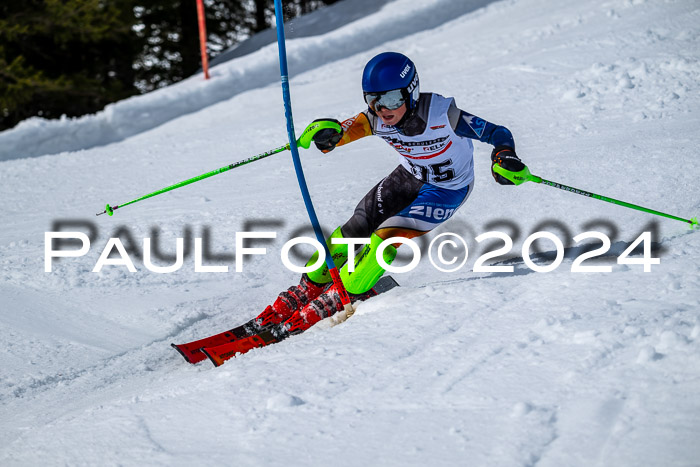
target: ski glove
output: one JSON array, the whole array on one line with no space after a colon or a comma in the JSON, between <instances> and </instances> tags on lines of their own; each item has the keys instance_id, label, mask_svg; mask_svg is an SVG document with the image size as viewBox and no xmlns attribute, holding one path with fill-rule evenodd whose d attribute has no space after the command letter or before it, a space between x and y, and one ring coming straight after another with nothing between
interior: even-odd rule
<instances>
[{"instance_id":1,"label":"ski glove","mask_svg":"<svg viewBox=\"0 0 700 467\"><path fill-rule=\"evenodd\" d=\"M326 128L318 130L313 136L312 139L318 149L325 152L329 152L333 150L337 144L341 139L343 135L342 126L339 132L332 128ZM318 119L313 122L332 122L340 126L340 121L333 119Z\"/></svg>"},{"instance_id":2,"label":"ski glove","mask_svg":"<svg viewBox=\"0 0 700 467\"><path fill-rule=\"evenodd\" d=\"M498 146L493 151L491 156L492 164L497 164L501 167L512 172L518 172L524 169L525 166L516 154L514 149L506 146ZM513 185L513 182L510 181L494 171L492 166L492 174L496 182L502 185Z\"/></svg>"}]
</instances>

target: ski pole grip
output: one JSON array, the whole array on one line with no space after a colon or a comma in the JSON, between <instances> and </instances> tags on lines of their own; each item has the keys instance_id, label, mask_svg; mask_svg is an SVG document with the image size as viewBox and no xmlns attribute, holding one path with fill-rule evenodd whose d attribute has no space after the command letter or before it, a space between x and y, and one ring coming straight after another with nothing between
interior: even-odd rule
<instances>
[{"instance_id":1,"label":"ski pole grip","mask_svg":"<svg viewBox=\"0 0 700 467\"><path fill-rule=\"evenodd\" d=\"M540 178L531 174L528 167L526 166L520 171L516 172L507 170L495 162L492 167L492 170L505 178L510 181L515 185L519 185L528 181L532 181L538 183L542 182Z\"/></svg>"},{"instance_id":2,"label":"ski pole grip","mask_svg":"<svg viewBox=\"0 0 700 467\"><path fill-rule=\"evenodd\" d=\"M342 127L336 122L329 120L317 120L308 125L297 141L297 145L302 147L305 149L309 149L314 136L319 131L325 129L332 129L339 133L342 133Z\"/></svg>"}]
</instances>

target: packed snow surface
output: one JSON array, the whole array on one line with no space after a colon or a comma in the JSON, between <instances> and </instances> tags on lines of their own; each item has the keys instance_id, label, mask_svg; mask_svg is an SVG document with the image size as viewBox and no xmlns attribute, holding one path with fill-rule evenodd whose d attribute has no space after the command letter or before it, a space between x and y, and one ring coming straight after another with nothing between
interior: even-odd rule
<instances>
[{"instance_id":1,"label":"packed snow surface","mask_svg":"<svg viewBox=\"0 0 700 467\"><path fill-rule=\"evenodd\" d=\"M299 277L280 262L281 246L309 225L288 151L97 218L107 202L117 205L171 184L287 143L275 44L215 66L209 82L196 77L165 89L117 103L97 115L51 122L32 118L0 136L0 348L4 349L0 371L0 465L274 465L693 466L700 460L700 235L684 224L538 184L504 187L492 182L488 145L475 144L476 188L458 214L434 233L458 233L469 245L467 266L454 273L439 272L425 257L413 272L393 275L402 286L360 305L356 315L336 328L323 322L304 334L245 354L216 369L207 362L190 366L169 346L228 329L253 317ZM388 1L381 8L347 0L334 7L337 15L352 11L352 21L331 29L307 19L288 44L296 132L317 117L346 118L363 109L359 76L369 57L390 49L408 54L418 66L422 90L453 96L462 109L512 129L520 156L535 174L556 182L687 218L700 214L697 166L700 130L700 3L687 1L635 0ZM396 154L379 139L366 138L324 156L314 149L301 152L306 175L321 221L329 231L346 220L361 197L396 165ZM522 258L525 238L537 231L550 231L562 240L566 254L556 270L536 273ZM54 259L45 273L45 232L60 230L90 234L90 250L82 257ZM583 249L572 238L589 230L604 233L612 241L607 256L582 262L584 266L609 266L610 272L571 272ZM505 232L514 246L495 263L513 266L513 272L473 272L478 257L503 245L502 241L474 239L489 230ZM144 237L173 259L152 259L158 267L174 263L176 238L183 238L189 253L179 271L159 275L143 265ZM243 231L275 231L276 239L250 245L267 247L267 255L250 256L236 273L236 237ZM652 232L654 265L618 264L616 258L644 231ZM121 238L137 271L113 264L92 272L110 237ZM228 272L195 273L194 238L205 238L209 251L208 265L228 266ZM552 264L555 244L541 239L529 249L538 266Z\"/></svg>"}]
</instances>

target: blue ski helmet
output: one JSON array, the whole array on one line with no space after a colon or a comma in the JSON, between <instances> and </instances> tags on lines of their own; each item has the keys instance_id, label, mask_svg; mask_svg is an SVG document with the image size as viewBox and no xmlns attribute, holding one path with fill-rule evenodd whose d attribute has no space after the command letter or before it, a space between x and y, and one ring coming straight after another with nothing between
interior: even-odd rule
<instances>
[{"instance_id":1,"label":"blue ski helmet","mask_svg":"<svg viewBox=\"0 0 700 467\"><path fill-rule=\"evenodd\" d=\"M394 52L384 52L372 58L367 64L364 69L362 79L362 86L364 94L371 93L380 93L393 90L401 90L408 108L409 109L415 109L420 94L419 85L419 78L414 64L409 58L402 54Z\"/></svg>"}]
</instances>

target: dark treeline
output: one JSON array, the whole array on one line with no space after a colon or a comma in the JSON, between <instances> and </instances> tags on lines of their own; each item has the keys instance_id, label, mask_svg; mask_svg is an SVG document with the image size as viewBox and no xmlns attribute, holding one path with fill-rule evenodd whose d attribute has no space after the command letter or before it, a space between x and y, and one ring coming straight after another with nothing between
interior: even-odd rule
<instances>
[{"instance_id":1,"label":"dark treeline","mask_svg":"<svg viewBox=\"0 0 700 467\"><path fill-rule=\"evenodd\" d=\"M58 118L62 115L75 116L96 112L109 103L174 83L194 74L201 68L199 45L196 0L25 0L0 2L0 131L10 128L28 117ZM274 18L274 0L204 0L210 58L255 33L270 27ZM306 13L338 0L284 0L286 20Z\"/></svg>"}]
</instances>

